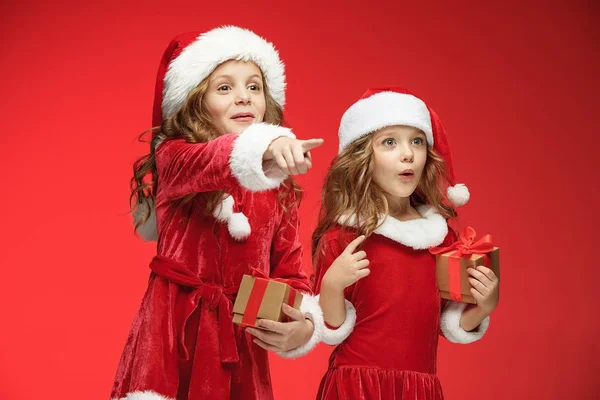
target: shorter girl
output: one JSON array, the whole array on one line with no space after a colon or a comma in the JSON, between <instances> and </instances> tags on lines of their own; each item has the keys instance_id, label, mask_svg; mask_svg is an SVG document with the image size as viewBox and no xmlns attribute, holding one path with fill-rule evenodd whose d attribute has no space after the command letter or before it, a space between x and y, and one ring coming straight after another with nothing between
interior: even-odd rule
<instances>
[{"instance_id":1,"label":"shorter girl","mask_svg":"<svg viewBox=\"0 0 600 400\"><path fill-rule=\"evenodd\" d=\"M439 332L452 342L469 343L481 338L489 324L489 315L498 304L498 279L489 268L470 269L472 291L478 305L466 307L463 303L441 302L436 283L435 256L428 251L430 247L453 243L455 234L448 231L447 219L457 217L453 206L465 204L470 196L465 185L450 186L444 195L443 188L453 182L451 158L444 131L437 115L421 100L401 88L371 89L343 115L339 132L339 154L332 164L323 188L320 220L313 237L313 255L315 263L315 284L326 324L338 329L324 332L323 342L339 345L332 354L328 371L321 382L317 399L443 399L443 394L436 373L436 358ZM363 251L353 252L361 244Z\"/></svg>"}]
</instances>

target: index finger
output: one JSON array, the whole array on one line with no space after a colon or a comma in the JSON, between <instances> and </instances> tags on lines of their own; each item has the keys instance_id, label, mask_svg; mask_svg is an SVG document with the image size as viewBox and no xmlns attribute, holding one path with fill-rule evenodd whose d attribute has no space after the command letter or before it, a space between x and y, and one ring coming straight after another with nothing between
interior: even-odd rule
<instances>
[{"instance_id":1,"label":"index finger","mask_svg":"<svg viewBox=\"0 0 600 400\"><path fill-rule=\"evenodd\" d=\"M324 141L323 139L308 139L310 140L306 140L302 141L302 149L303 153L307 153L306 152L318 147L322 145Z\"/></svg>"},{"instance_id":2,"label":"index finger","mask_svg":"<svg viewBox=\"0 0 600 400\"><path fill-rule=\"evenodd\" d=\"M353 254L354 252L361 243L365 240L365 236L361 235L352 241L345 249L343 253L349 254Z\"/></svg>"}]
</instances>

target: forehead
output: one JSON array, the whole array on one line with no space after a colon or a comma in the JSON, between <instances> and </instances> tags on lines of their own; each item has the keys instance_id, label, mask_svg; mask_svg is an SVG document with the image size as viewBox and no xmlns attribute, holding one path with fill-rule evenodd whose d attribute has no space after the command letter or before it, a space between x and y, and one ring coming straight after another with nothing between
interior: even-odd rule
<instances>
[{"instance_id":1,"label":"forehead","mask_svg":"<svg viewBox=\"0 0 600 400\"><path fill-rule=\"evenodd\" d=\"M257 75L262 78L262 73L259 67L255 63L251 61L235 60L229 60L219 65L211 74L211 78L216 78L220 76L226 75L233 76L248 76Z\"/></svg>"},{"instance_id":2,"label":"forehead","mask_svg":"<svg viewBox=\"0 0 600 400\"><path fill-rule=\"evenodd\" d=\"M397 136L410 135L414 135L419 134L425 136L423 132L419 129L411 126L399 125L393 125L395 126L390 126L382 128L376 131L374 135L377 138L382 136L386 136L392 135Z\"/></svg>"}]
</instances>

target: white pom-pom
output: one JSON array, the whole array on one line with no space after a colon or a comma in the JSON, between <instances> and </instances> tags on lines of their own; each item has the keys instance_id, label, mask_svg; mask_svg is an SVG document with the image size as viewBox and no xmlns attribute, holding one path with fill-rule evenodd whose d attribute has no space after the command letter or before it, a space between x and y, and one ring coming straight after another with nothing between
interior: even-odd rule
<instances>
[{"instance_id":1,"label":"white pom-pom","mask_svg":"<svg viewBox=\"0 0 600 400\"><path fill-rule=\"evenodd\" d=\"M154 204L151 204L150 209L150 216L148 220L137 228L137 233L146 241L156 241L158 237L156 216L156 212ZM137 204L133 212L134 222L134 226L138 224L142 219L148 209L148 205L145 203Z\"/></svg>"},{"instance_id":2,"label":"white pom-pom","mask_svg":"<svg viewBox=\"0 0 600 400\"><path fill-rule=\"evenodd\" d=\"M234 203L233 198L229 195L227 195L215 209L212 215L220 222L226 222L230 218L233 213L233 209Z\"/></svg>"},{"instance_id":3,"label":"white pom-pom","mask_svg":"<svg viewBox=\"0 0 600 400\"><path fill-rule=\"evenodd\" d=\"M242 240L246 238L250 235L251 229L248 219L243 213L233 213L230 217L228 223L228 229L231 236L238 241Z\"/></svg>"},{"instance_id":4,"label":"white pom-pom","mask_svg":"<svg viewBox=\"0 0 600 400\"><path fill-rule=\"evenodd\" d=\"M456 185L448 187L447 192L447 196L449 200L454 206L459 207L464 205L468 202L470 198L470 194L468 189L466 185L462 184L456 184Z\"/></svg>"}]
</instances>

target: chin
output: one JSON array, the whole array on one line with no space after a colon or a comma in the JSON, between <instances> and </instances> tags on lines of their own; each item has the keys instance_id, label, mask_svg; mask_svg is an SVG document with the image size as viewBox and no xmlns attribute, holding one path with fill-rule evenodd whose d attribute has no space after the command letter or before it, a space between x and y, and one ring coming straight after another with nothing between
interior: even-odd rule
<instances>
[{"instance_id":1,"label":"chin","mask_svg":"<svg viewBox=\"0 0 600 400\"><path fill-rule=\"evenodd\" d=\"M409 197L415 192L416 188L415 188L411 190L391 190L389 193L393 196L399 198L407 198Z\"/></svg>"},{"instance_id":2,"label":"chin","mask_svg":"<svg viewBox=\"0 0 600 400\"><path fill-rule=\"evenodd\" d=\"M239 134L241 133L251 125L257 121L251 121L253 122L239 123L233 123L233 124L229 126L229 132L227 133L232 133Z\"/></svg>"},{"instance_id":3,"label":"chin","mask_svg":"<svg viewBox=\"0 0 600 400\"><path fill-rule=\"evenodd\" d=\"M223 133L229 134L230 133L236 134L240 134L248 127L246 126L241 126L237 124L235 124L226 127L226 132Z\"/></svg>"}]
</instances>

